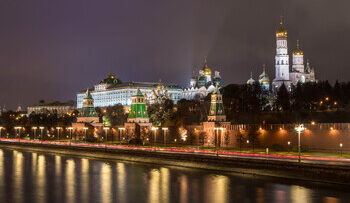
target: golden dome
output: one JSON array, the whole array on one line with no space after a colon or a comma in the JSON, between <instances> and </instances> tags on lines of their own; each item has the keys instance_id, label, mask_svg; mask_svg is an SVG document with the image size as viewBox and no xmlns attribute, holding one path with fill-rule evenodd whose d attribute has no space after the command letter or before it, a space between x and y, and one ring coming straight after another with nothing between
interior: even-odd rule
<instances>
[{"instance_id":1,"label":"golden dome","mask_svg":"<svg viewBox=\"0 0 350 203\"><path fill-rule=\"evenodd\" d=\"M293 55L303 55L303 52L300 48L299 44L299 40L297 40L297 44L296 49L293 53Z\"/></svg>"},{"instance_id":2,"label":"golden dome","mask_svg":"<svg viewBox=\"0 0 350 203\"><path fill-rule=\"evenodd\" d=\"M204 75L211 75L212 73L211 69L209 68L207 64L207 60L205 58L204 66L203 67Z\"/></svg>"},{"instance_id":3,"label":"golden dome","mask_svg":"<svg viewBox=\"0 0 350 203\"><path fill-rule=\"evenodd\" d=\"M248 85L252 85L256 82L255 81L252 76L252 71L250 74L250 77L247 82Z\"/></svg>"},{"instance_id":4,"label":"golden dome","mask_svg":"<svg viewBox=\"0 0 350 203\"><path fill-rule=\"evenodd\" d=\"M162 84L161 80L159 80L159 85L158 83L157 89L160 90L164 88L164 86Z\"/></svg>"},{"instance_id":5,"label":"golden dome","mask_svg":"<svg viewBox=\"0 0 350 203\"><path fill-rule=\"evenodd\" d=\"M276 36L279 37L285 36L286 38L287 34L287 30L285 29L284 28L283 23L283 19L281 16L280 26L278 30L276 32Z\"/></svg>"}]
</instances>

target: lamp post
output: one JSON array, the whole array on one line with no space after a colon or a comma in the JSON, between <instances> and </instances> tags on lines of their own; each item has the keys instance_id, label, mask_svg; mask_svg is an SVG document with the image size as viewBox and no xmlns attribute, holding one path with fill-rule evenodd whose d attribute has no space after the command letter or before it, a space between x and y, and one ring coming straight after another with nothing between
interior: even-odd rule
<instances>
[{"instance_id":1,"label":"lamp post","mask_svg":"<svg viewBox=\"0 0 350 203\"><path fill-rule=\"evenodd\" d=\"M70 142L72 139L72 133L73 127L68 127L70 138Z\"/></svg>"},{"instance_id":2,"label":"lamp post","mask_svg":"<svg viewBox=\"0 0 350 203\"><path fill-rule=\"evenodd\" d=\"M339 146L340 146L340 152L342 158L342 150L343 144L341 142Z\"/></svg>"},{"instance_id":3,"label":"lamp post","mask_svg":"<svg viewBox=\"0 0 350 203\"><path fill-rule=\"evenodd\" d=\"M169 129L167 127L163 127L162 129L164 132L164 147L166 147L166 131Z\"/></svg>"},{"instance_id":4,"label":"lamp post","mask_svg":"<svg viewBox=\"0 0 350 203\"><path fill-rule=\"evenodd\" d=\"M298 160L299 164L301 161L301 145L300 141L301 143L300 136L302 131L305 130L305 129L303 124L299 124L301 125L296 126L295 130L298 132L298 158L299 156Z\"/></svg>"},{"instance_id":5,"label":"lamp post","mask_svg":"<svg viewBox=\"0 0 350 203\"><path fill-rule=\"evenodd\" d=\"M107 142L108 137L108 133L109 127L105 127L103 128L105 131L105 142Z\"/></svg>"},{"instance_id":6,"label":"lamp post","mask_svg":"<svg viewBox=\"0 0 350 203\"><path fill-rule=\"evenodd\" d=\"M87 132L88 128L86 127L82 128L84 129L84 137L86 139L84 139L86 143L87 137Z\"/></svg>"},{"instance_id":7,"label":"lamp post","mask_svg":"<svg viewBox=\"0 0 350 203\"><path fill-rule=\"evenodd\" d=\"M42 127L39 127L39 128L41 132L41 140L43 137L43 133L44 127L40 126Z\"/></svg>"},{"instance_id":8,"label":"lamp post","mask_svg":"<svg viewBox=\"0 0 350 203\"><path fill-rule=\"evenodd\" d=\"M15 128L17 135L16 134L16 138L18 134L19 138L20 138L21 130L22 127L18 126L16 127Z\"/></svg>"},{"instance_id":9,"label":"lamp post","mask_svg":"<svg viewBox=\"0 0 350 203\"><path fill-rule=\"evenodd\" d=\"M221 133L221 142L222 150L223 152L223 148L224 142L223 144L224 131L227 129L222 127L221 130L222 130Z\"/></svg>"},{"instance_id":10,"label":"lamp post","mask_svg":"<svg viewBox=\"0 0 350 203\"><path fill-rule=\"evenodd\" d=\"M288 141L288 153L290 153L290 147L291 143L292 142Z\"/></svg>"},{"instance_id":11,"label":"lamp post","mask_svg":"<svg viewBox=\"0 0 350 203\"><path fill-rule=\"evenodd\" d=\"M36 133L37 127L32 127L32 128L34 132L34 139L36 139Z\"/></svg>"},{"instance_id":12,"label":"lamp post","mask_svg":"<svg viewBox=\"0 0 350 203\"><path fill-rule=\"evenodd\" d=\"M118 128L120 132L119 137L119 141L121 145L121 136L123 135L122 132L122 131L126 129L123 127L119 127L121 128Z\"/></svg>"},{"instance_id":13,"label":"lamp post","mask_svg":"<svg viewBox=\"0 0 350 203\"><path fill-rule=\"evenodd\" d=\"M154 132L154 146L156 143L156 135L158 128L159 127L153 127L151 128Z\"/></svg>"},{"instance_id":14,"label":"lamp post","mask_svg":"<svg viewBox=\"0 0 350 203\"><path fill-rule=\"evenodd\" d=\"M218 137L219 129L221 128L215 127L214 126L214 130L216 130L215 138L215 142L216 154L218 157L218 144L219 146L218 141Z\"/></svg>"},{"instance_id":15,"label":"lamp post","mask_svg":"<svg viewBox=\"0 0 350 203\"><path fill-rule=\"evenodd\" d=\"M57 133L57 138L59 141L60 135L60 131L61 127L56 127Z\"/></svg>"},{"instance_id":16,"label":"lamp post","mask_svg":"<svg viewBox=\"0 0 350 203\"><path fill-rule=\"evenodd\" d=\"M3 127L1 125L0 128L0 137L2 137L1 130L2 132Z\"/></svg>"}]
</instances>

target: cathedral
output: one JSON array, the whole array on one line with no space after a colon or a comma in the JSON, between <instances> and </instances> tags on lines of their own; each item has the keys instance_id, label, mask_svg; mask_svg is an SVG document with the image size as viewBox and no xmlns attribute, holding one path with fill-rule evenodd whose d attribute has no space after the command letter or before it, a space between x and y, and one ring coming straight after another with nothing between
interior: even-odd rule
<instances>
[{"instance_id":1,"label":"cathedral","mask_svg":"<svg viewBox=\"0 0 350 203\"><path fill-rule=\"evenodd\" d=\"M190 82L190 87L184 89L183 92L183 98L189 100L196 99L196 98L200 99L205 97L210 93L212 93L223 86L223 83L219 72L217 71L214 72L214 75L212 75L212 71L210 67L208 66L207 61L205 58L204 64L201 70L199 70L198 75L193 75Z\"/></svg>"},{"instance_id":2,"label":"cathedral","mask_svg":"<svg viewBox=\"0 0 350 203\"><path fill-rule=\"evenodd\" d=\"M315 69L311 68L308 61L305 68L304 61L304 53L301 49L298 40L297 43L296 48L293 53L292 58L292 66L290 70L289 59L287 41L287 31L284 27L282 19L281 18L280 26L276 33L276 45L275 68L275 78L272 83L272 90L275 91L284 83L288 90L291 90L291 85L295 85L299 82L303 83L308 82L316 82L314 70Z\"/></svg>"},{"instance_id":3,"label":"cathedral","mask_svg":"<svg viewBox=\"0 0 350 203\"><path fill-rule=\"evenodd\" d=\"M308 60L305 67L304 62L304 53L300 47L299 40L297 41L296 48L293 52L292 59L292 65L290 69L289 60L290 58L288 54L287 37L287 31L284 27L282 19L281 18L280 26L276 33L276 45L275 68L275 78L272 82L271 90L274 92L279 89L283 83L289 91L292 85L296 86L298 82L302 83L309 82L316 82L314 69L312 69ZM263 69L263 73L259 77L259 83L264 91L270 91L270 82L264 66ZM255 83L251 72L251 76L248 80L246 84L251 85Z\"/></svg>"}]
</instances>

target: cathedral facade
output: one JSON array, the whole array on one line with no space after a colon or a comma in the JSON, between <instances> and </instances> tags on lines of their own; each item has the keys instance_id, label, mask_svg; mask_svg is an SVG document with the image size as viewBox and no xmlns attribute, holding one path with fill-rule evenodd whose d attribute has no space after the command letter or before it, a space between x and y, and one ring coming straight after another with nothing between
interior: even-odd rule
<instances>
[{"instance_id":1,"label":"cathedral facade","mask_svg":"<svg viewBox=\"0 0 350 203\"><path fill-rule=\"evenodd\" d=\"M298 39L296 47L292 54L292 65L290 68L290 57L288 53L287 31L284 27L283 22L281 19L280 26L276 32L276 45L275 68L275 78L272 83L270 88L270 81L265 69L265 64L263 67L263 71L259 78L258 82L261 86L263 90L268 91L276 92L280 88L283 83L290 92L292 85L295 86L299 83L312 82L317 82L314 69L310 65L308 59L305 66L304 63L304 53L300 47ZM247 84L252 86L255 82L251 72L251 77L248 79Z\"/></svg>"},{"instance_id":2,"label":"cathedral facade","mask_svg":"<svg viewBox=\"0 0 350 203\"><path fill-rule=\"evenodd\" d=\"M184 88L183 93L183 98L189 100L196 99L200 99L205 97L210 93L212 93L223 86L223 83L219 72L215 71L213 76L211 68L207 65L207 60L205 59L203 67L199 70L198 75L193 74L190 82L190 86L188 88Z\"/></svg>"},{"instance_id":3,"label":"cathedral facade","mask_svg":"<svg viewBox=\"0 0 350 203\"><path fill-rule=\"evenodd\" d=\"M297 41L297 45L292 57L292 67L290 68L289 57L288 53L287 36L287 31L284 27L282 19L281 18L280 26L276 33L276 45L275 68L275 78L272 83L272 90L274 91L278 90L281 85L284 84L288 90L291 90L291 85L296 85L299 81L300 83L311 82L318 82L315 78L315 73L313 68L311 68L308 61L305 67L304 62L304 53L301 49L299 45L299 41Z\"/></svg>"}]
</instances>

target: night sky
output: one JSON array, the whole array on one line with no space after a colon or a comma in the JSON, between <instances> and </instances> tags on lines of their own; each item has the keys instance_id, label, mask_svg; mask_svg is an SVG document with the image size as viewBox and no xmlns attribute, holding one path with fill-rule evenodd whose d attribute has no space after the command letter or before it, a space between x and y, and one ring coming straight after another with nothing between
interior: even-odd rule
<instances>
[{"instance_id":1,"label":"night sky","mask_svg":"<svg viewBox=\"0 0 350 203\"><path fill-rule=\"evenodd\" d=\"M1 89L0 104L8 109L35 104L41 99L48 101L76 99L75 93L92 86L101 80L111 71L122 81L156 81L161 80L187 86L194 66L197 73L207 55L209 67L220 70L225 84L246 82L249 76L249 72L253 71L255 78L261 73L263 63L267 64L270 79L274 79L275 32L279 24L280 16L284 14L288 33L288 42L290 54L298 38L305 55L316 69L316 77L321 80L329 79L332 83L337 79L347 82L350 78L350 0L295 0L291 1L271 0L267 1L255 0L23 0L22 0L1 0L0 5L0 85Z\"/></svg>"}]
</instances>

